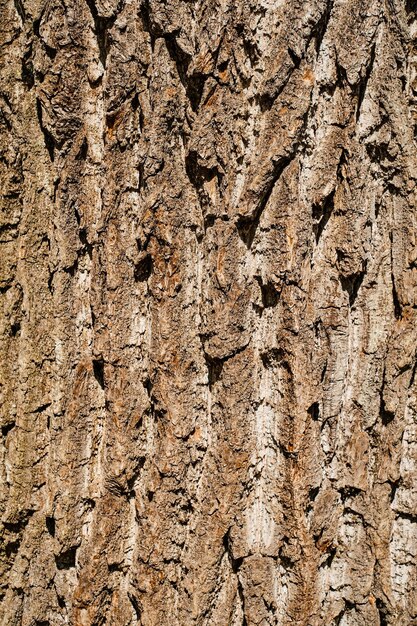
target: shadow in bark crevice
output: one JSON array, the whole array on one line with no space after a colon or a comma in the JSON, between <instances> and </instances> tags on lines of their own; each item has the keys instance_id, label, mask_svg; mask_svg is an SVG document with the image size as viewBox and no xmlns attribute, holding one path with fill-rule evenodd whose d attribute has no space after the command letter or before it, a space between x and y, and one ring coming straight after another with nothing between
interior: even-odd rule
<instances>
[{"instance_id":1,"label":"shadow in bark crevice","mask_svg":"<svg viewBox=\"0 0 417 626\"><path fill-rule=\"evenodd\" d=\"M75 568L76 564L76 557L77 547L73 546L66 550L55 556L55 560L56 564L58 570L61 570Z\"/></svg>"},{"instance_id":2,"label":"shadow in bark crevice","mask_svg":"<svg viewBox=\"0 0 417 626\"><path fill-rule=\"evenodd\" d=\"M251 249L260 221L262 215L269 201L273 191L281 176L292 160L294 156L282 157L278 162L277 162L268 182L266 183L265 188L260 194L260 198L251 214L247 215L240 215L236 222L236 228L241 239L245 244L248 249Z\"/></svg>"},{"instance_id":3,"label":"shadow in bark crevice","mask_svg":"<svg viewBox=\"0 0 417 626\"><path fill-rule=\"evenodd\" d=\"M56 143L52 135L48 129L44 126L43 119L43 110L41 102L39 98L36 98L36 108L39 126L42 133L43 133L45 146L48 152L51 162L54 162L55 155L55 151Z\"/></svg>"},{"instance_id":4,"label":"shadow in bark crevice","mask_svg":"<svg viewBox=\"0 0 417 626\"><path fill-rule=\"evenodd\" d=\"M116 20L117 16L120 12L123 3L120 3L113 15L109 17L99 15L97 7L94 0L85 0L88 6L94 22L94 30L99 50L99 57L104 69L106 67L108 55L110 47L110 38L108 32Z\"/></svg>"},{"instance_id":5,"label":"shadow in bark crevice","mask_svg":"<svg viewBox=\"0 0 417 626\"><path fill-rule=\"evenodd\" d=\"M353 307L359 292L359 290L363 282L364 277L366 273L367 262L365 261L363 265L363 269L361 271L347 275L340 274L339 277L342 288L348 294L349 298L349 306Z\"/></svg>"}]
</instances>

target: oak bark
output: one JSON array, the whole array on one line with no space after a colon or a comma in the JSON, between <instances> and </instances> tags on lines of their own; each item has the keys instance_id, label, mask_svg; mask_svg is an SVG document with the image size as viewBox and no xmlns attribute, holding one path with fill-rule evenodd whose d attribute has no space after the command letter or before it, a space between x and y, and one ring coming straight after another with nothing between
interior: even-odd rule
<instances>
[{"instance_id":1,"label":"oak bark","mask_svg":"<svg viewBox=\"0 0 417 626\"><path fill-rule=\"evenodd\" d=\"M417 16L412 0L1 0L0 175L2 190L0 249L1 344L0 612L3 626L158 626L288 626L417 626L417 402L416 398L417 292L416 194Z\"/></svg>"}]
</instances>

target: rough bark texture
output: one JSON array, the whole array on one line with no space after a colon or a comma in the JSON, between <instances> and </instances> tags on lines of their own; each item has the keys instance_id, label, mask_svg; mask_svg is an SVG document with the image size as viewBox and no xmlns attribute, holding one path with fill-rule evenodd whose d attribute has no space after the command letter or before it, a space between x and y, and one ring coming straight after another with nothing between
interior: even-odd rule
<instances>
[{"instance_id":1,"label":"rough bark texture","mask_svg":"<svg viewBox=\"0 0 417 626\"><path fill-rule=\"evenodd\" d=\"M417 624L417 409L415 373L417 337L416 146L414 138L417 104L417 17L412 0L1 0L1 273L1 520L0 589L2 626L114 626L260 625L409 626Z\"/></svg>"}]
</instances>

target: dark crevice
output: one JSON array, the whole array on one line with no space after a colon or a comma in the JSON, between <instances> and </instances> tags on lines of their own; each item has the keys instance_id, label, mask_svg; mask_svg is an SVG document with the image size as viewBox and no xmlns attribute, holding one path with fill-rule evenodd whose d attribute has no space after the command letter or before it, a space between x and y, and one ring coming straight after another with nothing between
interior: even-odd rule
<instances>
[{"instance_id":1,"label":"dark crevice","mask_svg":"<svg viewBox=\"0 0 417 626\"><path fill-rule=\"evenodd\" d=\"M266 92L261 93L258 97L260 109L262 113L264 113L271 110L274 104L282 93L288 84L291 78L296 67L294 64L293 67L289 68L287 74L285 78L280 84L278 88L272 93ZM298 63L297 68L299 65L301 60L293 51L288 48L288 52L291 59L293 63Z\"/></svg>"},{"instance_id":2,"label":"dark crevice","mask_svg":"<svg viewBox=\"0 0 417 626\"><path fill-rule=\"evenodd\" d=\"M54 189L53 198L53 202L55 202L57 198L58 190L61 180L59 177L55 179L53 183Z\"/></svg>"},{"instance_id":3,"label":"dark crevice","mask_svg":"<svg viewBox=\"0 0 417 626\"><path fill-rule=\"evenodd\" d=\"M218 358L214 358L210 357L207 353L204 354L208 373L208 381L210 392L215 384L215 383L219 381L223 368L223 361Z\"/></svg>"},{"instance_id":4,"label":"dark crevice","mask_svg":"<svg viewBox=\"0 0 417 626\"><path fill-rule=\"evenodd\" d=\"M108 565L108 569L109 573L120 572L124 571L123 570L123 567L121 563L112 563Z\"/></svg>"},{"instance_id":5,"label":"dark crevice","mask_svg":"<svg viewBox=\"0 0 417 626\"><path fill-rule=\"evenodd\" d=\"M84 228L80 228L79 231L79 238L84 250L88 255L90 259L92 259L93 247L93 246L88 240L87 234L87 230Z\"/></svg>"},{"instance_id":6,"label":"dark crevice","mask_svg":"<svg viewBox=\"0 0 417 626\"><path fill-rule=\"evenodd\" d=\"M288 459L298 461L299 451L294 449L293 443L287 443L285 446L283 443L279 442L277 444L281 453L284 457L284 458L288 460Z\"/></svg>"},{"instance_id":7,"label":"dark crevice","mask_svg":"<svg viewBox=\"0 0 417 626\"><path fill-rule=\"evenodd\" d=\"M0 109L0 118L3 123L4 121L4 124L9 132L12 128L12 125L10 121L6 115L5 116L5 111Z\"/></svg>"},{"instance_id":8,"label":"dark crevice","mask_svg":"<svg viewBox=\"0 0 417 626\"><path fill-rule=\"evenodd\" d=\"M7 437L8 434L16 425L15 421L11 422L2 426L1 429L2 435L3 437Z\"/></svg>"},{"instance_id":9,"label":"dark crevice","mask_svg":"<svg viewBox=\"0 0 417 626\"><path fill-rule=\"evenodd\" d=\"M277 611L277 607L275 603L276 602L272 602L268 601L265 597L262 597L263 602L265 607L267 611L271 616L275 616Z\"/></svg>"},{"instance_id":10,"label":"dark crevice","mask_svg":"<svg viewBox=\"0 0 417 626\"><path fill-rule=\"evenodd\" d=\"M416 373L417 371L417 360L416 360L413 366L408 389L412 389L414 385Z\"/></svg>"},{"instance_id":11,"label":"dark crevice","mask_svg":"<svg viewBox=\"0 0 417 626\"><path fill-rule=\"evenodd\" d=\"M201 335L200 338L202 344L204 356L206 362L208 373L208 377L209 389L211 390L216 382L220 379L223 368L225 362L233 358L242 352L246 349L248 344L246 344L234 350L229 354L223 357L213 357L206 352L204 348L204 337L206 336Z\"/></svg>"},{"instance_id":12,"label":"dark crevice","mask_svg":"<svg viewBox=\"0 0 417 626\"><path fill-rule=\"evenodd\" d=\"M56 524L53 516L47 516L45 522L45 524L49 534L53 537L55 537Z\"/></svg>"},{"instance_id":13,"label":"dark crevice","mask_svg":"<svg viewBox=\"0 0 417 626\"><path fill-rule=\"evenodd\" d=\"M397 517L402 519L406 519L415 524L417 524L417 514L408 513L401 511L397 511Z\"/></svg>"},{"instance_id":14,"label":"dark crevice","mask_svg":"<svg viewBox=\"0 0 417 626\"><path fill-rule=\"evenodd\" d=\"M275 307L279 300L280 293L275 289L274 285L270 283L265 284L261 285L262 297L262 301L264 308L268 308Z\"/></svg>"},{"instance_id":15,"label":"dark crevice","mask_svg":"<svg viewBox=\"0 0 417 626\"><path fill-rule=\"evenodd\" d=\"M17 234L17 225L13 224L7 224L9 223L0 225L0 235L8 233L12 238L16 238ZM10 193L3 197L10 198L20 197L20 194L16 193L16 195L12 193Z\"/></svg>"},{"instance_id":16,"label":"dark crevice","mask_svg":"<svg viewBox=\"0 0 417 626\"><path fill-rule=\"evenodd\" d=\"M326 558L321 565L321 567L331 567L333 561L335 557L337 551L335 547L330 547L327 551L327 556Z\"/></svg>"},{"instance_id":17,"label":"dark crevice","mask_svg":"<svg viewBox=\"0 0 417 626\"><path fill-rule=\"evenodd\" d=\"M229 561L231 568L237 579L237 588L243 614L242 626L247 626L247 622L244 615L245 611L245 601L243 589L240 579L239 575L239 571L241 566L243 562L243 557L234 558L230 542L230 527L223 538L224 551Z\"/></svg>"},{"instance_id":18,"label":"dark crevice","mask_svg":"<svg viewBox=\"0 0 417 626\"><path fill-rule=\"evenodd\" d=\"M323 232L333 212L334 208L334 200L335 190L333 190L323 201L321 204L313 204L312 211L312 215L314 222L313 227L313 231L315 235L317 245Z\"/></svg>"},{"instance_id":19,"label":"dark crevice","mask_svg":"<svg viewBox=\"0 0 417 626\"><path fill-rule=\"evenodd\" d=\"M336 65L337 83L339 86L344 87L347 85L350 85L348 79L346 70L338 61L336 57Z\"/></svg>"},{"instance_id":20,"label":"dark crevice","mask_svg":"<svg viewBox=\"0 0 417 626\"><path fill-rule=\"evenodd\" d=\"M67 550L56 556L55 555L55 560L58 571L59 570L74 568L76 564L76 555L77 547L72 547Z\"/></svg>"},{"instance_id":21,"label":"dark crevice","mask_svg":"<svg viewBox=\"0 0 417 626\"><path fill-rule=\"evenodd\" d=\"M6 543L5 544L5 553L7 558L9 558L14 555L16 555L19 549L21 541L20 540L17 540Z\"/></svg>"},{"instance_id":22,"label":"dark crevice","mask_svg":"<svg viewBox=\"0 0 417 626\"><path fill-rule=\"evenodd\" d=\"M342 503L345 503L349 498L353 498L359 496L362 492L362 490L358 488L350 486L345 486L338 489Z\"/></svg>"},{"instance_id":23,"label":"dark crevice","mask_svg":"<svg viewBox=\"0 0 417 626\"><path fill-rule=\"evenodd\" d=\"M37 114L40 128L43 134L45 146L49 154L51 162L54 162L54 158L55 142L52 135L44 125L43 122L43 111L41 101L37 97L36 102Z\"/></svg>"},{"instance_id":24,"label":"dark crevice","mask_svg":"<svg viewBox=\"0 0 417 626\"><path fill-rule=\"evenodd\" d=\"M21 75L22 81L26 86L30 90L33 86L35 81L34 76L34 71L32 57L32 45L33 44L29 43L28 48L22 57L21 64Z\"/></svg>"},{"instance_id":25,"label":"dark crevice","mask_svg":"<svg viewBox=\"0 0 417 626\"><path fill-rule=\"evenodd\" d=\"M33 413L41 413L45 411L50 405L51 407L51 402L49 402L42 405L41 405L34 410Z\"/></svg>"},{"instance_id":26,"label":"dark crevice","mask_svg":"<svg viewBox=\"0 0 417 626\"><path fill-rule=\"evenodd\" d=\"M192 149L185 157L185 168L189 181L196 191L198 197L202 207L210 206L211 202L207 194L204 190L204 183L212 181L215 177L217 180L217 186L220 194L220 192L222 185L223 176L217 167L208 168L198 163L198 153ZM207 228L213 225L216 218L216 216L209 212L204 214L204 229L207 230Z\"/></svg>"},{"instance_id":27,"label":"dark crevice","mask_svg":"<svg viewBox=\"0 0 417 626\"><path fill-rule=\"evenodd\" d=\"M345 607L347 611L350 611L354 609L356 605L352 602L348 600L345 597L344 601L345 603Z\"/></svg>"},{"instance_id":28,"label":"dark crevice","mask_svg":"<svg viewBox=\"0 0 417 626\"><path fill-rule=\"evenodd\" d=\"M376 606L378 611L379 617L380 626L388 626L388 622L389 612L385 603L381 598L377 598L376 601Z\"/></svg>"},{"instance_id":29,"label":"dark crevice","mask_svg":"<svg viewBox=\"0 0 417 626\"><path fill-rule=\"evenodd\" d=\"M129 590L128 595L128 597L132 605L136 615L136 618L140 624L142 623L141 618L142 613L142 609L140 605L139 601Z\"/></svg>"},{"instance_id":30,"label":"dark crevice","mask_svg":"<svg viewBox=\"0 0 417 626\"><path fill-rule=\"evenodd\" d=\"M33 32L36 37L40 39L43 47L48 57L53 61L57 54L57 49L50 47L42 38L40 34L40 26L43 16L43 12L40 17L33 21Z\"/></svg>"},{"instance_id":31,"label":"dark crevice","mask_svg":"<svg viewBox=\"0 0 417 626\"><path fill-rule=\"evenodd\" d=\"M166 411L165 407L157 407L158 401L155 397L152 391L153 388L153 384L149 377L143 382L143 386L147 393L149 400L149 406L147 410L148 414L150 414L155 420L159 420L163 421L165 417Z\"/></svg>"},{"instance_id":32,"label":"dark crevice","mask_svg":"<svg viewBox=\"0 0 417 626\"><path fill-rule=\"evenodd\" d=\"M236 559L233 557L231 545L230 532L230 527L223 538L223 544L225 552L228 558L233 572L237 574L243 562L243 558L241 557Z\"/></svg>"},{"instance_id":33,"label":"dark crevice","mask_svg":"<svg viewBox=\"0 0 417 626\"><path fill-rule=\"evenodd\" d=\"M243 215L238 218L236 225L240 237L249 250L252 246L253 242L263 212L271 196L275 186L286 168L292 162L292 157L284 157L277 162L265 190L260 195L260 199L253 213L249 216Z\"/></svg>"},{"instance_id":34,"label":"dark crevice","mask_svg":"<svg viewBox=\"0 0 417 626\"><path fill-rule=\"evenodd\" d=\"M260 57L260 53L257 43L247 38L243 32L242 42L244 51L251 64L252 67L256 66Z\"/></svg>"},{"instance_id":35,"label":"dark crevice","mask_svg":"<svg viewBox=\"0 0 417 626\"><path fill-rule=\"evenodd\" d=\"M381 396L381 401L380 412L381 420L383 425L386 426L394 420L395 416L393 412L386 409L384 401Z\"/></svg>"},{"instance_id":36,"label":"dark crevice","mask_svg":"<svg viewBox=\"0 0 417 626\"><path fill-rule=\"evenodd\" d=\"M248 626L248 623L245 616L245 601L244 597L243 588L240 580L238 576L238 581L237 585L238 589L238 593L241 604L241 606L243 614L242 622L242 626Z\"/></svg>"},{"instance_id":37,"label":"dark crevice","mask_svg":"<svg viewBox=\"0 0 417 626\"><path fill-rule=\"evenodd\" d=\"M395 279L393 273L391 274L392 288L392 293L394 309L394 314L396 319L401 319L402 315L402 308L399 299L398 294L395 283Z\"/></svg>"},{"instance_id":38,"label":"dark crevice","mask_svg":"<svg viewBox=\"0 0 417 626\"><path fill-rule=\"evenodd\" d=\"M147 393L149 397L150 398L151 398L153 385L149 377L147 377L143 383L143 386Z\"/></svg>"},{"instance_id":39,"label":"dark crevice","mask_svg":"<svg viewBox=\"0 0 417 626\"><path fill-rule=\"evenodd\" d=\"M272 348L260 354L260 356L263 364L267 369L272 368L276 365L278 365L286 370L290 374L292 374L291 369L286 356L285 352L280 348Z\"/></svg>"},{"instance_id":40,"label":"dark crevice","mask_svg":"<svg viewBox=\"0 0 417 626\"><path fill-rule=\"evenodd\" d=\"M293 570L294 569L295 563L294 559L287 554L285 553L288 548L288 543L287 545L288 537L287 540L280 548L278 554L278 558L281 563L281 564L285 571Z\"/></svg>"},{"instance_id":41,"label":"dark crevice","mask_svg":"<svg viewBox=\"0 0 417 626\"><path fill-rule=\"evenodd\" d=\"M405 8L407 13L411 13L415 14L417 12L417 8L416 1L414 0L406 0Z\"/></svg>"},{"instance_id":42,"label":"dark crevice","mask_svg":"<svg viewBox=\"0 0 417 626\"><path fill-rule=\"evenodd\" d=\"M126 481L127 485L127 489L125 493L129 499L135 497L134 487L137 480L140 474L140 473L144 466L146 461L146 456L139 456L135 458L135 464L133 472L131 476Z\"/></svg>"},{"instance_id":43,"label":"dark crevice","mask_svg":"<svg viewBox=\"0 0 417 626\"><path fill-rule=\"evenodd\" d=\"M95 3L94 0L85 0L90 10L94 23L94 30L96 37L99 50L99 57L104 69L106 68L107 58L110 46L110 40L108 31L113 25L116 19L118 11L113 16L109 17L100 16Z\"/></svg>"},{"instance_id":44,"label":"dark crevice","mask_svg":"<svg viewBox=\"0 0 417 626\"><path fill-rule=\"evenodd\" d=\"M382 375L382 381L379 394L380 394L380 407L379 412L381 419L383 425L386 426L394 420L395 415L392 411L387 409L384 398L384 390L386 382L386 377L385 366Z\"/></svg>"},{"instance_id":45,"label":"dark crevice","mask_svg":"<svg viewBox=\"0 0 417 626\"><path fill-rule=\"evenodd\" d=\"M79 238L81 242L84 246L86 246L90 245L87 238L87 232L86 228L83 228L79 229Z\"/></svg>"},{"instance_id":46,"label":"dark crevice","mask_svg":"<svg viewBox=\"0 0 417 626\"><path fill-rule=\"evenodd\" d=\"M319 492L320 487L315 487L310 489L308 495L310 502L313 502L316 498Z\"/></svg>"},{"instance_id":47,"label":"dark crevice","mask_svg":"<svg viewBox=\"0 0 417 626\"><path fill-rule=\"evenodd\" d=\"M117 108L116 110L107 111L106 114L106 125L109 130L111 130L115 129L116 122L120 123L120 117L122 114L121 108Z\"/></svg>"},{"instance_id":48,"label":"dark crevice","mask_svg":"<svg viewBox=\"0 0 417 626\"><path fill-rule=\"evenodd\" d=\"M395 500L396 492L400 484L401 480L401 478L398 479L394 481L390 480L387 481L390 487L390 501L391 503Z\"/></svg>"},{"instance_id":49,"label":"dark crevice","mask_svg":"<svg viewBox=\"0 0 417 626\"><path fill-rule=\"evenodd\" d=\"M86 137L85 136L78 152L76 156L76 160L80 160L85 161L88 153L88 142Z\"/></svg>"},{"instance_id":50,"label":"dark crevice","mask_svg":"<svg viewBox=\"0 0 417 626\"><path fill-rule=\"evenodd\" d=\"M280 298L281 292L277 290L273 283L269 281L264 284L259 276L255 276L255 279L258 283L261 290L262 304L263 309L267 308L271 308L276 307L278 303Z\"/></svg>"},{"instance_id":51,"label":"dark crevice","mask_svg":"<svg viewBox=\"0 0 417 626\"><path fill-rule=\"evenodd\" d=\"M293 63L295 69L298 69L300 66L301 61L301 57L296 54L295 51L288 47L288 53Z\"/></svg>"},{"instance_id":52,"label":"dark crevice","mask_svg":"<svg viewBox=\"0 0 417 626\"><path fill-rule=\"evenodd\" d=\"M78 257L71 266L65 267L62 268L64 272L68 274L73 278L78 270Z\"/></svg>"},{"instance_id":53,"label":"dark crevice","mask_svg":"<svg viewBox=\"0 0 417 626\"><path fill-rule=\"evenodd\" d=\"M152 272L153 263L152 260L152 256L148 253L134 265L134 280L137 282L144 282L148 280Z\"/></svg>"},{"instance_id":54,"label":"dark crevice","mask_svg":"<svg viewBox=\"0 0 417 626\"><path fill-rule=\"evenodd\" d=\"M366 271L367 261L363 261L363 269L359 272L351 274L347 276L340 275L340 280L343 290L347 292L349 297L349 304L351 308L354 304L363 281Z\"/></svg>"},{"instance_id":55,"label":"dark crevice","mask_svg":"<svg viewBox=\"0 0 417 626\"><path fill-rule=\"evenodd\" d=\"M150 0L142 0L139 11L140 18L141 18L144 30L146 32L150 35L151 45L152 52L154 52L155 39L162 34L158 28L157 28L155 32L155 27L151 21L150 12Z\"/></svg>"},{"instance_id":56,"label":"dark crevice","mask_svg":"<svg viewBox=\"0 0 417 626\"><path fill-rule=\"evenodd\" d=\"M58 604L61 609L65 609L66 607L65 599L61 596L57 594L57 598Z\"/></svg>"},{"instance_id":57,"label":"dark crevice","mask_svg":"<svg viewBox=\"0 0 417 626\"><path fill-rule=\"evenodd\" d=\"M370 59L365 71L365 75L359 80L358 87L358 100L356 114L356 120L359 120L360 115L363 102L371 73L374 65L376 53L376 42L373 43L370 53Z\"/></svg>"},{"instance_id":58,"label":"dark crevice","mask_svg":"<svg viewBox=\"0 0 417 626\"><path fill-rule=\"evenodd\" d=\"M22 21L24 23L26 19L26 15L25 10L23 5L22 0L14 0L15 9Z\"/></svg>"},{"instance_id":59,"label":"dark crevice","mask_svg":"<svg viewBox=\"0 0 417 626\"><path fill-rule=\"evenodd\" d=\"M4 528L9 531L15 533L19 533L23 531L26 527L29 522L29 520L34 513L34 510L30 509L26 509L19 512L20 517L17 521L11 522L3 522Z\"/></svg>"},{"instance_id":60,"label":"dark crevice","mask_svg":"<svg viewBox=\"0 0 417 626\"><path fill-rule=\"evenodd\" d=\"M46 53L50 60L54 60L57 54L57 50L56 49L51 47L48 45L43 41L42 40L42 44Z\"/></svg>"},{"instance_id":61,"label":"dark crevice","mask_svg":"<svg viewBox=\"0 0 417 626\"><path fill-rule=\"evenodd\" d=\"M326 7L322 15L316 24L312 32L312 36L315 38L315 42L316 54L318 55L320 51L321 45L328 27L329 22L334 3L334 0L328 0Z\"/></svg>"},{"instance_id":62,"label":"dark crevice","mask_svg":"<svg viewBox=\"0 0 417 626\"><path fill-rule=\"evenodd\" d=\"M382 169L391 173L399 170L395 164L398 158L389 152L389 143L381 141L378 143L374 143L370 142L366 144L366 150L371 161L378 164ZM398 189L389 181L387 189L394 194L398 194Z\"/></svg>"},{"instance_id":63,"label":"dark crevice","mask_svg":"<svg viewBox=\"0 0 417 626\"><path fill-rule=\"evenodd\" d=\"M385 403L383 396L384 382L383 384L380 393L380 415L382 424L385 426L389 425L394 419L395 417L395 413L390 410L387 409Z\"/></svg>"},{"instance_id":64,"label":"dark crevice","mask_svg":"<svg viewBox=\"0 0 417 626\"><path fill-rule=\"evenodd\" d=\"M10 328L11 334L14 338L15 337L19 334L21 329L21 325L20 322L15 322L17 323L12 324Z\"/></svg>"},{"instance_id":65,"label":"dark crevice","mask_svg":"<svg viewBox=\"0 0 417 626\"><path fill-rule=\"evenodd\" d=\"M314 402L308 409L307 411L312 420L317 421L320 419L320 407L318 402Z\"/></svg>"},{"instance_id":66,"label":"dark crevice","mask_svg":"<svg viewBox=\"0 0 417 626\"><path fill-rule=\"evenodd\" d=\"M92 363L94 376L102 390L105 388L104 371L104 360L102 359L93 359Z\"/></svg>"},{"instance_id":67,"label":"dark crevice","mask_svg":"<svg viewBox=\"0 0 417 626\"><path fill-rule=\"evenodd\" d=\"M394 309L394 314L396 319L401 319L402 315L402 307L398 295L395 278L394 271L393 245L393 233L391 230L389 234L390 242L391 266L391 271L392 293Z\"/></svg>"},{"instance_id":68,"label":"dark crevice","mask_svg":"<svg viewBox=\"0 0 417 626\"><path fill-rule=\"evenodd\" d=\"M136 244L139 252L146 251L149 245L150 239L151 239L151 235L149 233L143 241L139 238L136 239Z\"/></svg>"},{"instance_id":69,"label":"dark crevice","mask_svg":"<svg viewBox=\"0 0 417 626\"><path fill-rule=\"evenodd\" d=\"M187 175L192 185L198 190L200 189L205 182L209 182L216 176L221 176L216 168L208 168L203 166L198 163L198 153L191 149L185 157L185 167Z\"/></svg>"},{"instance_id":70,"label":"dark crevice","mask_svg":"<svg viewBox=\"0 0 417 626\"><path fill-rule=\"evenodd\" d=\"M188 68L191 61L192 57L181 49L176 40L177 33L164 34L167 49L171 59L175 63L180 80L185 90L188 101L189 100L191 107L195 113L198 109L200 104L204 86L206 80L206 76L197 73L194 75L188 75Z\"/></svg>"},{"instance_id":71,"label":"dark crevice","mask_svg":"<svg viewBox=\"0 0 417 626\"><path fill-rule=\"evenodd\" d=\"M139 97L137 93L136 92L131 101L131 106L133 111L136 111L139 107ZM141 113L142 117L143 115L142 110ZM140 124L141 129L142 128L142 124Z\"/></svg>"},{"instance_id":72,"label":"dark crevice","mask_svg":"<svg viewBox=\"0 0 417 626\"><path fill-rule=\"evenodd\" d=\"M206 214L204 217L204 231L205 233L208 229L209 228L213 227L216 220L216 216L212 214Z\"/></svg>"},{"instance_id":73,"label":"dark crevice","mask_svg":"<svg viewBox=\"0 0 417 626\"><path fill-rule=\"evenodd\" d=\"M54 292L54 274L53 271L50 275L49 273L48 284L48 289L50 294L52 295Z\"/></svg>"}]
</instances>

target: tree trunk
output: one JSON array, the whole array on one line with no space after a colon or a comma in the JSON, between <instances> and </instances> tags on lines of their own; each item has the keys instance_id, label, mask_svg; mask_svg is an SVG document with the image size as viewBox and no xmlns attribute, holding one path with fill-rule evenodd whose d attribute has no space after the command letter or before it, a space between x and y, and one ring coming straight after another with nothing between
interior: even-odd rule
<instances>
[{"instance_id":1,"label":"tree trunk","mask_svg":"<svg viewBox=\"0 0 417 626\"><path fill-rule=\"evenodd\" d=\"M417 626L417 408L415 375L417 338L416 145L413 138L416 113L417 15L410 0L87 0L1 0L1 226L1 462L0 507L2 511L0 572L3 626L244 626Z\"/></svg>"}]
</instances>

